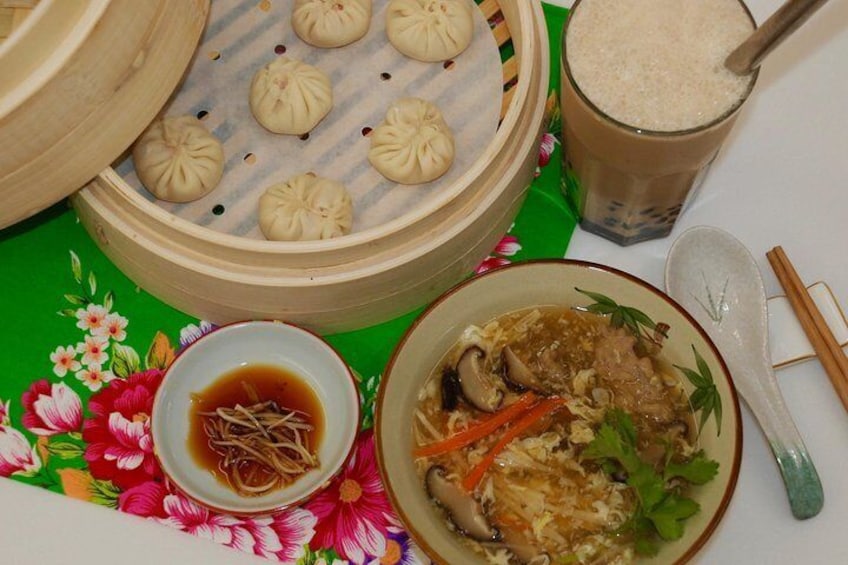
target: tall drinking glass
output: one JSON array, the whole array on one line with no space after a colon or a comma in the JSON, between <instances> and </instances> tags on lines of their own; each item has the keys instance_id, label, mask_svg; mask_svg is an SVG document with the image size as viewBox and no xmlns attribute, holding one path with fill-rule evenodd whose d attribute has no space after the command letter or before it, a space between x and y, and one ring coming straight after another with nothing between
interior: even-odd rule
<instances>
[{"instance_id":1,"label":"tall drinking glass","mask_svg":"<svg viewBox=\"0 0 848 565\"><path fill-rule=\"evenodd\" d=\"M623 245L666 236L695 195L756 81L756 72L744 79L731 75L723 79L742 81L725 101L718 99L704 86L706 111L693 107L703 102L694 99L703 93L695 87L696 97L679 92L663 92L661 86L651 90L659 65L667 64L660 79L673 81L701 80L692 69L681 65L675 51L686 48L675 39L662 37L662 32L683 24L694 30L700 29L697 21L679 21L711 16L711 12L676 14L676 4L716 6L715 0L642 0L642 6L635 0L576 0L563 30L561 66L561 103L563 127L563 190L573 211L579 218L581 228ZM727 45L709 47L719 52L715 72L730 73L722 66L723 58L757 25L742 0L721 0L731 3L730 18L734 8L743 22L729 38L721 38ZM610 19L590 12L598 7L621 19L624 9L639 10L636 19L643 18L658 30L647 37L638 22L622 22L620 27L609 26ZM642 67L628 67L627 57L647 48L654 58ZM597 38L607 33L610 51L622 54L619 60L604 63L604 41ZM629 75L638 79L623 92L618 78Z\"/></svg>"}]
</instances>

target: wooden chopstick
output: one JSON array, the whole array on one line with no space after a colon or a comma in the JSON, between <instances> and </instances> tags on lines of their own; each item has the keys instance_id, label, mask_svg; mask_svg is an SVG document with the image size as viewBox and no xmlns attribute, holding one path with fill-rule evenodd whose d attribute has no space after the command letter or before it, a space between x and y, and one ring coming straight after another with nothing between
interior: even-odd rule
<instances>
[{"instance_id":1,"label":"wooden chopstick","mask_svg":"<svg viewBox=\"0 0 848 565\"><path fill-rule=\"evenodd\" d=\"M782 247L778 246L769 251L766 255L802 327L813 347L844 407L848 411L848 359L815 304Z\"/></svg>"}]
</instances>

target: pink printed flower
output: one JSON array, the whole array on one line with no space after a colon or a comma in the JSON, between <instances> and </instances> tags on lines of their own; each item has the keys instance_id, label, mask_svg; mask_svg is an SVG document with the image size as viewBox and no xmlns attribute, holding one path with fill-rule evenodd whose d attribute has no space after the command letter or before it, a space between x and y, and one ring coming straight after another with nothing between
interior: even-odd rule
<instances>
[{"instance_id":1,"label":"pink printed flower","mask_svg":"<svg viewBox=\"0 0 848 565\"><path fill-rule=\"evenodd\" d=\"M373 433L370 429L359 436L354 452L339 476L335 478L329 487L304 506L318 517L315 536L309 544L315 550L324 547L333 547L344 558L359 564L364 563L367 555L385 555L389 527L398 524L379 477L375 462Z\"/></svg>"},{"instance_id":2,"label":"pink printed flower","mask_svg":"<svg viewBox=\"0 0 848 565\"><path fill-rule=\"evenodd\" d=\"M94 417L85 420L83 427L83 440L88 444L84 456L93 477L104 480L110 480L121 489L128 489L148 480L161 478L162 474L153 454L153 447L150 432L150 418L155 392L162 380L162 372L157 369L130 375L126 380L116 379L112 384L91 397L88 408Z\"/></svg>"},{"instance_id":3,"label":"pink printed flower","mask_svg":"<svg viewBox=\"0 0 848 565\"><path fill-rule=\"evenodd\" d=\"M294 508L274 515L272 520L267 526L276 536L280 545L280 549L272 550L273 544L268 541L270 533L255 531L254 536L258 542L254 550L255 554L267 557L274 557L283 562L298 562L306 553L306 547L315 534L315 528L318 518L311 512L302 508Z\"/></svg>"},{"instance_id":4,"label":"pink printed flower","mask_svg":"<svg viewBox=\"0 0 848 565\"><path fill-rule=\"evenodd\" d=\"M475 270L475 274L480 274L495 268L511 264L511 261L505 258L492 256L488 256Z\"/></svg>"},{"instance_id":5,"label":"pink printed flower","mask_svg":"<svg viewBox=\"0 0 848 565\"><path fill-rule=\"evenodd\" d=\"M0 429L0 477L7 477L17 474L33 475L41 468L41 462L34 446L30 445L25 436L20 431L4 424Z\"/></svg>"},{"instance_id":6,"label":"pink printed flower","mask_svg":"<svg viewBox=\"0 0 848 565\"><path fill-rule=\"evenodd\" d=\"M118 441L116 445L106 446L104 453L104 459L108 461L114 461L119 470L130 470L138 468L144 461L145 455L153 452L153 445L150 431L149 418L145 415L141 416L135 415L131 421L118 412L111 412L108 419L108 430Z\"/></svg>"},{"instance_id":7,"label":"pink printed flower","mask_svg":"<svg viewBox=\"0 0 848 565\"><path fill-rule=\"evenodd\" d=\"M164 484L156 481L148 481L126 491L119 496L118 506L121 511L153 519L170 526L257 555L285 562L296 562L305 555L305 547L314 534L314 526L317 520L313 514L303 509L297 508L285 511L272 516L239 519L231 516L216 514L198 505L180 494L170 494Z\"/></svg>"},{"instance_id":8,"label":"pink printed flower","mask_svg":"<svg viewBox=\"0 0 848 565\"><path fill-rule=\"evenodd\" d=\"M107 361L109 357L105 350L108 346L108 337L97 335L86 335L83 342L78 344L76 349L78 353L83 354L81 362L85 365L96 364L102 365Z\"/></svg>"},{"instance_id":9,"label":"pink printed flower","mask_svg":"<svg viewBox=\"0 0 848 565\"><path fill-rule=\"evenodd\" d=\"M510 257L516 255L522 248L517 237L512 235L505 235L495 247L494 253L498 255Z\"/></svg>"},{"instance_id":10,"label":"pink printed flower","mask_svg":"<svg viewBox=\"0 0 848 565\"><path fill-rule=\"evenodd\" d=\"M252 552L255 542L253 536L240 519L230 516L216 514L177 494L169 494L164 497L163 506L167 517L157 519L159 522L199 537L208 539L224 545L248 552Z\"/></svg>"},{"instance_id":11,"label":"pink printed flower","mask_svg":"<svg viewBox=\"0 0 848 565\"><path fill-rule=\"evenodd\" d=\"M118 342L123 341L126 337L125 329L128 324L128 319L116 313L112 313L107 315L99 327L91 331L93 335L106 337Z\"/></svg>"},{"instance_id":12,"label":"pink printed flower","mask_svg":"<svg viewBox=\"0 0 848 565\"><path fill-rule=\"evenodd\" d=\"M168 493L164 484L156 481L148 481L131 488L121 493L118 499L118 509L123 512L144 517L153 517L166 518L167 516L164 507L164 499Z\"/></svg>"},{"instance_id":13,"label":"pink printed flower","mask_svg":"<svg viewBox=\"0 0 848 565\"><path fill-rule=\"evenodd\" d=\"M22 420L25 427L32 433L43 436L50 436L56 434L74 432L79 430L82 424L82 407L79 395L64 383L50 384L46 379L34 382L28 390L23 393L21 400L25 410Z\"/></svg>"},{"instance_id":14,"label":"pink printed flower","mask_svg":"<svg viewBox=\"0 0 848 565\"><path fill-rule=\"evenodd\" d=\"M74 376L85 385L91 392L96 392L101 389L104 383L108 383L116 378L114 374L108 370L103 370L99 363L91 363L88 368L77 372Z\"/></svg>"},{"instance_id":15,"label":"pink printed flower","mask_svg":"<svg viewBox=\"0 0 848 565\"><path fill-rule=\"evenodd\" d=\"M540 146L540 153L538 163L539 167L545 167L550 161L552 155L558 142L557 138L552 133L547 132L543 134Z\"/></svg>"},{"instance_id":16,"label":"pink printed flower","mask_svg":"<svg viewBox=\"0 0 848 565\"><path fill-rule=\"evenodd\" d=\"M53 373L60 377L64 377L69 371L73 373L77 371L81 368L81 364L76 358L77 352L74 346L70 345L66 347L59 346L54 352L50 354L50 359L54 364Z\"/></svg>"},{"instance_id":17,"label":"pink printed flower","mask_svg":"<svg viewBox=\"0 0 848 565\"><path fill-rule=\"evenodd\" d=\"M78 321L76 325L79 329L90 331L93 333L102 326L108 313L107 309L100 305L94 304L90 304L85 308L77 309L75 314Z\"/></svg>"},{"instance_id":18,"label":"pink printed flower","mask_svg":"<svg viewBox=\"0 0 848 565\"><path fill-rule=\"evenodd\" d=\"M512 235L505 235L498 243L493 251L493 255L488 256L475 270L475 274L480 274L495 268L511 264L510 260L506 258L513 256L523 249L517 237Z\"/></svg>"}]
</instances>

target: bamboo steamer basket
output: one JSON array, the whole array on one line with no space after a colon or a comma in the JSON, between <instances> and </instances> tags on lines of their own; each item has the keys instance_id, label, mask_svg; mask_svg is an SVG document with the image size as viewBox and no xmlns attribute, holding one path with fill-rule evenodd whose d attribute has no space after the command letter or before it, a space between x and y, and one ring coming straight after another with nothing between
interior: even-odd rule
<instances>
[{"instance_id":1,"label":"bamboo steamer basket","mask_svg":"<svg viewBox=\"0 0 848 565\"><path fill-rule=\"evenodd\" d=\"M540 3L486 0L479 5L487 19L502 16L492 30L499 44L511 40L516 54L504 64L504 81L513 85L504 96L501 126L481 158L434 202L379 227L336 239L313 242L282 242L260 241L219 233L174 216L139 195L110 167L71 198L83 224L107 256L135 282L168 304L193 315L220 324L248 318L279 318L325 333L351 330L382 322L421 306L467 275L486 256L509 227L521 205L535 170L544 122L549 62L546 31Z\"/></svg>"},{"instance_id":2,"label":"bamboo steamer basket","mask_svg":"<svg viewBox=\"0 0 848 565\"><path fill-rule=\"evenodd\" d=\"M72 193L110 164L148 125L176 87L195 50L208 14L208 0L11 0L0 0L0 148L0 229L25 218Z\"/></svg>"}]
</instances>

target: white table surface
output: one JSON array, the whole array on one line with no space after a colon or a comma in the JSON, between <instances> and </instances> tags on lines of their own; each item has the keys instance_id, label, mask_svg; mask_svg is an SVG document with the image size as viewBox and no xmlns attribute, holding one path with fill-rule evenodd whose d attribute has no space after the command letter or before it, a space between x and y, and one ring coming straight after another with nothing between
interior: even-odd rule
<instances>
[{"instance_id":1,"label":"white table surface","mask_svg":"<svg viewBox=\"0 0 848 565\"><path fill-rule=\"evenodd\" d=\"M622 248L578 229L566 257L594 261L628 271L662 288L665 257L673 239L689 226L707 224L726 229L742 241L758 260L769 295L782 293L764 254L774 245L782 245L806 283L826 280L845 309L848 305L848 0L832 0L766 60L753 96L747 103L727 145L710 172L699 197L681 218L670 238ZM818 361L812 360L780 370L778 376L785 399L817 467L825 492L824 510L811 520L797 521L791 516L780 476L766 442L747 408L743 404L744 446L739 484L726 515L710 542L696 558L695 563L848 564L848 418ZM269 562L230 550L157 524L6 480L0 480L0 565L71 563L111 564L202 563L210 565ZM781 4L781 0L747 0L759 23ZM550 0L568 6L570 0Z\"/></svg>"}]
</instances>

